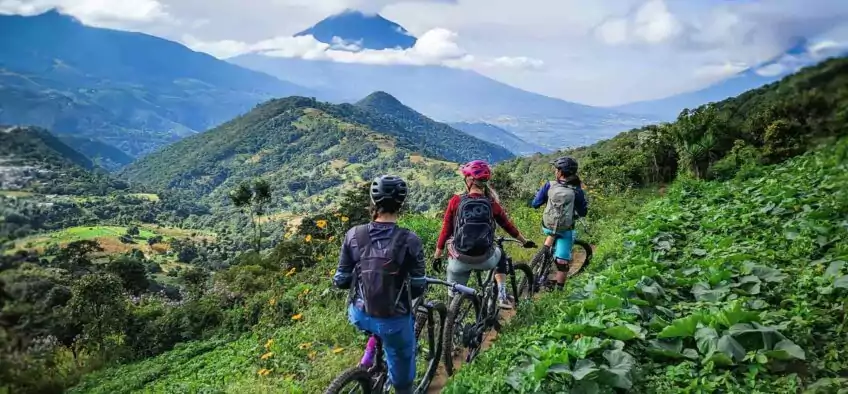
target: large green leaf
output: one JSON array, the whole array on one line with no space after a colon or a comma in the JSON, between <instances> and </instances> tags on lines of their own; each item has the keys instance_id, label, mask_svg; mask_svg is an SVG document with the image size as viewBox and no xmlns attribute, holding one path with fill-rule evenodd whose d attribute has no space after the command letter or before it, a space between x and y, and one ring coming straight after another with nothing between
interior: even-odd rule
<instances>
[{"instance_id":1,"label":"large green leaf","mask_svg":"<svg viewBox=\"0 0 848 394\"><path fill-rule=\"evenodd\" d=\"M718 339L716 350L729 358L737 362L741 362L745 358L746 352L745 348L737 341L731 335L725 335Z\"/></svg>"},{"instance_id":2,"label":"large green leaf","mask_svg":"<svg viewBox=\"0 0 848 394\"><path fill-rule=\"evenodd\" d=\"M649 347L646 349L651 353L657 355L676 359L683 358L683 341L679 338L671 340L662 340L656 339L649 341Z\"/></svg>"},{"instance_id":3,"label":"large green leaf","mask_svg":"<svg viewBox=\"0 0 848 394\"><path fill-rule=\"evenodd\" d=\"M579 381L571 388L570 393L573 394L595 394L599 393L599 386L597 382L593 381L589 381L583 380L585 381Z\"/></svg>"},{"instance_id":4,"label":"large green leaf","mask_svg":"<svg viewBox=\"0 0 848 394\"><path fill-rule=\"evenodd\" d=\"M609 336L622 341L630 340L636 338L644 338L644 335L642 327L637 325L631 324L624 324L617 326L611 327L605 330L604 333Z\"/></svg>"},{"instance_id":5,"label":"large green leaf","mask_svg":"<svg viewBox=\"0 0 848 394\"><path fill-rule=\"evenodd\" d=\"M776 328L763 326L755 322L749 323L741 323L731 326L728 331L729 335L733 336L740 343L749 351L756 350L771 350L776 343L786 339Z\"/></svg>"},{"instance_id":6,"label":"large green leaf","mask_svg":"<svg viewBox=\"0 0 848 394\"><path fill-rule=\"evenodd\" d=\"M838 278L834 281L833 286L835 288L848 289L848 275L845 275Z\"/></svg>"},{"instance_id":7,"label":"large green leaf","mask_svg":"<svg viewBox=\"0 0 848 394\"><path fill-rule=\"evenodd\" d=\"M719 286L712 289L709 284L701 282L694 285L691 291L697 301L716 302L721 301L730 291L729 286Z\"/></svg>"},{"instance_id":8,"label":"large green leaf","mask_svg":"<svg viewBox=\"0 0 848 394\"><path fill-rule=\"evenodd\" d=\"M845 265L845 262L837 260L830 263L828 267L825 271L824 277L829 278L838 276L842 269Z\"/></svg>"},{"instance_id":9,"label":"large green leaf","mask_svg":"<svg viewBox=\"0 0 848 394\"><path fill-rule=\"evenodd\" d=\"M584 359L601 348L604 342L600 338L589 336L584 336L573 342L568 345L568 353L575 358L580 359Z\"/></svg>"},{"instance_id":10,"label":"large green leaf","mask_svg":"<svg viewBox=\"0 0 848 394\"><path fill-rule=\"evenodd\" d=\"M801 360L805 360L805 352L797 344L787 339L785 339L777 343L772 350L769 351L765 354L769 357L781 360L797 359Z\"/></svg>"},{"instance_id":11,"label":"large green leaf","mask_svg":"<svg viewBox=\"0 0 848 394\"><path fill-rule=\"evenodd\" d=\"M590 380L592 375L598 371L598 369L593 361L588 359L579 359L576 363L571 373L575 380L584 380L588 377Z\"/></svg>"},{"instance_id":12,"label":"large green leaf","mask_svg":"<svg viewBox=\"0 0 848 394\"><path fill-rule=\"evenodd\" d=\"M721 310L715 317L715 321L721 324L725 327L730 327L740 323L746 323L757 322L761 321L759 312L748 311L742 310L742 302L736 301L728 308Z\"/></svg>"},{"instance_id":13,"label":"large green leaf","mask_svg":"<svg viewBox=\"0 0 848 394\"><path fill-rule=\"evenodd\" d=\"M632 388L632 382L629 375L634 363L633 357L628 353L622 350L611 350L604 352L604 357L610 365L601 366L600 377L601 381L608 385L626 390Z\"/></svg>"},{"instance_id":14,"label":"large green leaf","mask_svg":"<svg viewBox=\"0 0 848 394\"><path fill-rule=\"evenodd\" d=\"M718 337L716 330L711 327L703 327L696 330L695 337L699 352L707 358L711 357L716 350L717 349Z\"/></svg>"},{"instance_id":15,"label":"large green leaf","mask_svg":"<svg viewBox=\"0 0 848 394\"><path fill-rule=\"evenodd\" d=\"M652 279L648 277L642 277L640 281L636 284L636 289L640 296L646 300L652 303L656 303L659 299L665 295L664 289Z\"/></svg>"},{"instance_id":16,"label":"large green leaf","mask_svg":"<svg viewBox=\"0 0 848 394\"><path fill-rule=\"evenodd\" d=\"M743 273L748 274L754 275L766 282L771 282L773 283L780 282L786 278L786 275L779 270L774 268L762 265L755 264L750 262L746 262L743 267Z\"/></svg>"},{"instance_id":17,"label":"large green leaf","mask_svg":"<svg viewBox=\"0 0 848 394\"><path fill-rule=\"evenodd\" d=\"M689 316L672 321L670 325L666 327L658 334L658 338L665 339L665 338L686 337L693 336L696 331L698 323L702 321L703 317L697 313Z\"/></svg>"}]
</instances>

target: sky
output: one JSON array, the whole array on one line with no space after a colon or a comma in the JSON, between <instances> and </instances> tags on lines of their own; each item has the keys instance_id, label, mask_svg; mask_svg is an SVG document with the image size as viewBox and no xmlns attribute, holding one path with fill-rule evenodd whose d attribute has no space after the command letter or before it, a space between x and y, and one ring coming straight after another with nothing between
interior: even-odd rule
<instances>
[{"instance_id":1,"label":"sky","mask_svg":"<svg viewBox=\"0 0 848 394\"><path fill-rule=\"evenodd\" d=\"M183 43L192 48L223 58L261 49L269 55L330 61L387 64L442 65L473 70L519 88L583 104L609 106L664 97L699 89L748 69L765 76L795 70L815 57L780 57L800 39L809 39L811 49L848 46L848 0L407 0L0 0L0 14L32 14L56 7L90 25L145 32ZM320 43L311 37L291 37L326 17L349 8L379 14L401 25L419 39L415 47L404 50L362 50L352 42ZM778 62L762 68L757 66L777 58Z\"/></svg>"}]
</instances>

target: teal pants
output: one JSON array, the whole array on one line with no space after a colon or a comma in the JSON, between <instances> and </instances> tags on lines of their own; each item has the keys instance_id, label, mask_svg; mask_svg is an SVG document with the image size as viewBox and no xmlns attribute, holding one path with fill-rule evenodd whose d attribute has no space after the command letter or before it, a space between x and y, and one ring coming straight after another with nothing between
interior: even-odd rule
<instances>
[{"instance_id":1,"label":"teal pants","mask_svg":"<svg viewBox=\"0 0 848 394\"><path fill-rule=\"evenodd\" d=\"M569 230L557 233L543 227L542 229L544 234L548 236L555 236L555 242L553 246L554 254L555 258L561 260L572 261L572 251L575 235L575 230Z\"/></svg>"}]
</instances>

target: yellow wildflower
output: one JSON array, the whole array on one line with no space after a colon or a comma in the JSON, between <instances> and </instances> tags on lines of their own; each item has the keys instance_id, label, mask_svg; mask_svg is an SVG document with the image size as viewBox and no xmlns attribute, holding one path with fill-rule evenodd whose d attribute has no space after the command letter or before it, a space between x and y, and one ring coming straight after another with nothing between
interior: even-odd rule
<instances>
[{"instance_id":1,"label":"yellow wildflower","mask_svg":"<svg viewBox=\"0 0 848 394\"><path fill-rule=\"evenodd\" d=\"M263 360L267 360L267 359L272 357L274 353L272 352L268 352L264 354L260 357Z\"/></svg>"},{"instance_id":2,"label":"yellow wildflower","mask_svg":"<svg viewBox=\"0 0 848 394\"><path fill-rule=\"evenodd\" d=\"M333 351L334 354L336 354L340 353L344 351L344 348L335 348Z\"/></svg>"},{"instance_id":3,"label":"yellow wildflower","mask_svg":"<svg viewBox=\"0 0 848 394\"><path fill-rule=\"evenodd\" d=\"M314 360L317 354L317 352L315 351L313 351L308 354L308 358L311 360Z\"/></svg>"},{"instance_id":4,"label":"yellow wildflower","mask_svg":"<svg viewBox=\"0 0 848 394\"><path fill-rule=\"evenodd\" d=\"M305 288L302 293L303 296L304 294L304 296L309 294L310 290L309 288Z\"/></svg>"},{"instance_id":5,"label":"yellow wildflower","mask_svg":"<svg viewBox=\"0 0 848 394\"><path fill-rule=\"evenodd\" d=\"M307 235L305 238L305 242L309 243L310 241L311 243L312 237L311 235Z\"/></svg>"},{"instance_id":6,"label":"yellow wildflower","mask_svg":"<svg viewBox=\"0 0 848 394\"><path fill-rule=\"evenodd\" d=\"M335 271L333 270L329 270L328 273L330 276L334 276Z\"/></svg>"},{"instance_id":7,"label":"yellow wildflower","mask_svg":"<svg viewBox=\"0 0 848 394\"><path fill-rule=\"evenodd\" d=\"M335 236L330 236L328 239L329 242L333 242L335 240Z\"/></svg>"},{"instance_id":8,"label":"yellow wildflower","mask_svg":"<svg viewBox=\"0 0 848 394\"><path fill-rule=\"evenodd\" d=\"M318 220L317 222L316 220L316 225L319 229L323 229L327 227L327 221L325 220Z\"/></svg>"},{"instance_id":9,"label":"yellow wildflower","mask_svg":"<svg viewBox=\"0 0 848 394\"><path fill-rule=\"evenodd\" d=\"M292 320L296 320L295 321L303 319L302 318L302 313L298 313L298 314L292 316Z\"/></svg>"},{"instance_id":10,"label":"yellow wildflower","mask_svg":"<svg viewBox=\"0 0 848 394\"><path fill-rule=\"evenodd\" d=\"M343 216L340 218L342 222L348 222L349 220L349 218L345 216Z\"/></svg>"},{"instance_id":11,"label":"yellow wildflower","mask_svg":"<svg viewBox=\"0 0 848 394\"><path fill-rule=\"evenodd\" d=\"M271 372L273 370L267 369L265 369L261 375L264 376L268 376Z\"/></svg>"},{"instance_id":12,"label":"yellow wildflower","mask_svg":"<svg viewBox=\"0 0 848 394\"><path fill-rule=\"evenodd\" d=\"M258 371L258 375L263 376L265 376L269 370L264 368L263 368Z\"/></svg>"},{"instance_id":13,"label":"yellow wildflower","mask_svg":"<svg viewBox=\"0 0 848 394\"><path fill-rule=\"evenodd\" d=\"M296 270L296 267L292 267L285 275L287 277L289 277L295 274Z\"/></svg>"},{"instance_id":14,"label":"yellow wildflower","mask_svg":"<svg viewBox=\"0 0 848 394\"><path fill-rule=\"evenodd\" d=\"M271 298L270 300L269 298L269 305L271 306L275 306L276 304L276 300L275 298Z\"/></svg>"},{"instance_id":15,"label":"yellow wildflower","mask_svg":"<svg viewBox=\"0 0 848 394\"><path fill-rule=\"evenodd\" d=\"M269 348L273 345L274 341L273 339L268 339L268 340L264 346L267 349L271 349Z\"/></svg>"},{"instance_id":16,"label":"yellow wildflower","mask_svg":"<svg viewBox=\"0 0 848 394\"><path fill-rule=\"evenodd\" d=\"M303 343L299 345L299 348L302 350L304 350L312 346L312 343L310 342L306 342L308 343Z\"/></svg>"}]
</instances>

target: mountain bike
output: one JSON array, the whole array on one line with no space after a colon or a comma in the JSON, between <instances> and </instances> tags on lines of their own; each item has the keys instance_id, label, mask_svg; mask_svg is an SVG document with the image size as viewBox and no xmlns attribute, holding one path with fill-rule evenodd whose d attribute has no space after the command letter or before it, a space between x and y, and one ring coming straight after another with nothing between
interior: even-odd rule
<instances>
[{"instance_id":1,"label":"mountain bike","mask_svg":"<svg viewBox=\"0 0 848 394\"><path fill-rule=\"evenodd\" d=\"M553 247L549 249L543 245L531 260L535 281L530 292L533 293L538 292L545 288L554 288L556 281L549 278L554 264ZM585 241L578 239L575 231L575 237L572 248L572 260L566 277L569 279L576 276L584 271L590 264L593 256L593 250L592 245ZM582 221L577 222L582 224L584 230L586 230L586 224ZM531 287L526 283L522 283L520 287Z\"/></svg>"},{"instance_id":2,"label":"mountain bike","mask_svg":"<svg viewBox=\"0 0 848 394\"><path fill-rule=\"evenodd\" d=\"M426 301L423 295L413 301L413 308L416 312L415 323L415 335L418 346L416 350L416 361L417 367L423 362L425 368L416 368L417 373L414 393L426 393L437 371L439 362L441 358L442 344L441 339L443 334L446 311L445 305L437 301ZM379 337L371 333L367 333L369 337L369 343L373 343L375 347L373 350L374 358L370 363L366 363L366 356L361 360L359 365L345 371L332 381L325 394L348 393L380 394L389 392L391 386L389 381L388 368L384 358L382 343ZM432 284L444 285L461 294L473 294L475 290L459 284L428 277L425 282ZM426 330L426 344L422 346L421 335Z\"/></svg>"},{"instance_id":3,"label":"mountain bike","mask_svg":"<svg viewBox=\"0 0 848 394\"><path fill-rule=\"evenodd\" d=\"M453 357L455 352L466 350L465 362L469 363L479 354L484 340L485 333L490 329L500 330L497 282L493 279L497 268L492 268L488 273L486 280L482 281L482 274L479 270L475 272L477 280L483 290L470 293L464 293L455 295L448 310L445 331L443 338L443 354L446 373L450 376L454 373ZM516 309L522 300L529 300L532 295L529 288L520 289L519 283L533 283L533 271L527 264L513 264L512 258L507 255L503 246L503 242L515 242L521 244L518 240L510 238L500 237L494 241L503 252L506 259L510 288L514 297ZM468 317L473 310L473 320Z\"/></svg>"}]
</instances>

